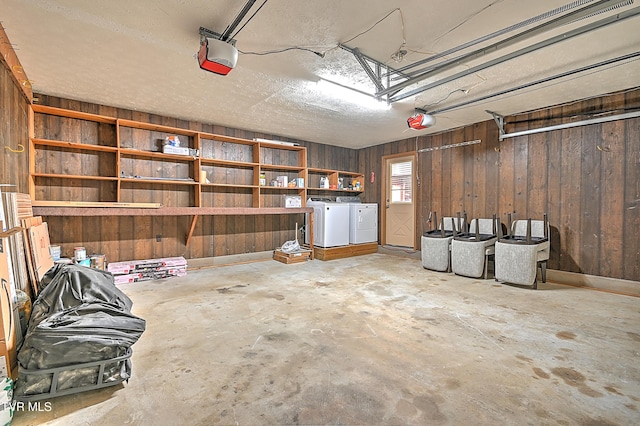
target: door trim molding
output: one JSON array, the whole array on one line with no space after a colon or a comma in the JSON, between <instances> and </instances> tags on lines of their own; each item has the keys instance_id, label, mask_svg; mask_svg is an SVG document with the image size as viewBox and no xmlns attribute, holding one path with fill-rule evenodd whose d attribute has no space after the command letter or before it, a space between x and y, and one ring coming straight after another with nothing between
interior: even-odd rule
<instances>
[{"instance_id":1,"label":"door trim molding","mask_svg":"<svg viewBox=\"0 0 640 426\"><path fill-rule=\"evenodd\" d=\"M387 173L387 161L392 159L405 157L412 158L413 166L413 170L412 174L413 180L412 184L413 192L412 196L414 207L414 222L413 249L418 251L416 235L417 225L416 219L418 218L417 211L418 204L417 201L417 193L418 189L417 182L417 170L418 164L416 151L411 151L409 152L400 153L389 155L383 155L381 159L381 167L382 171L380 208L381 212L380 216L381 230L381 245L386 245L386 217Z\"/></svg>"}]
</instances>

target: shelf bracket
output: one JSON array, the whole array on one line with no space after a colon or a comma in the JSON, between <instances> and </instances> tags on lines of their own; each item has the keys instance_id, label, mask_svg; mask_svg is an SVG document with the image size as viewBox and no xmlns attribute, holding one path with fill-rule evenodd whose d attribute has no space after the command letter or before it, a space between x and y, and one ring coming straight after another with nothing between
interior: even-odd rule
<instances>
[{"instance_id":1,"label":"shelf bracket","mask_svg":"<svg viewBox=\"0 0 640 426\"><path fill-rule=\"evenodd\" d=\"M491 114L499 130L499 141L503 141L505 132L504 127L504 116L501 115L495 112L487 110L484 110L488 113Z\"/></svg>"},{"instance_id":2,"label":"shelf bracket","mask_svg":"<svg viewBox=\"0 0 640 426\"><path fill-rule=\"evenodd\" d=\"M192 219L191 225L189 231L187 235L185 244L185 248L188 248L191 238L192 238L199 215L194 215Z\"/></svg>"}]
</instances>

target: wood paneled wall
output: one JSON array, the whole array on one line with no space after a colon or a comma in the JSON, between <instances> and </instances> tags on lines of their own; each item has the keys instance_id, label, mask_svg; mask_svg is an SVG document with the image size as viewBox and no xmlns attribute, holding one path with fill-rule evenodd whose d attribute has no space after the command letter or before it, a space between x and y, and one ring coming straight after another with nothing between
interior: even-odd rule
<instances>
[{"instance_id":1,"label":"wood paneled wall","mask_svg":"<svg viewBox=\"0 0 640 426\"><path fill-rule=\"evenodd\" d=\"M548 268L600 276L640 281L640 118L634 118L506 139L500 142L498 128L492 120L440 134L408 139L364 149L359 152L360 171L369 176L371 171L381 177L381 156L481 139L482 144L418 153L418 171L419 175L417 240L427 228L426 220L430 211L436 211L439 217L466 211L469 217L491 217L495 212L506 222L508 212L516 219L541 219L547 212L552 232L551 256ZM640 89L551 108L507 118L506 132L537 128L584 119L594 114L612 111L623 112L640 108ZM366 201L382 203L380 179L373 184L368 183Z\"/></svg>"},{"instance_id":2,"label":"wood paneled wall","mask_svg":"<svg viewBox=\"0 0 640 426\"><path fill-rule=\"evenodd\" d=\"M9 190L28 193L28 106L27 101L19 87L15 83L6 67L0 61L0 184L9 184L17 186ZM21 150L19 145L25 148L23 152L11 152Z\"/></svg>"},{"instance_id":3,"label":"wood paneled wall","mask_svg":"<svg viewBox=\"0 0 640 426\"><path fill-rule=\"evenodd\" d=\"M367 181L364 202L381 202L381 156L480 139L481 144L422 153L418 155L419 188L416 239L430 226L426 222L430 210L441 216L466 211L469 217L489 217L496 212L504 222L508 212L515 218L540 218L547 212L552 230L552 250L549 267L558 270L640 281L640 119L636 118L537 134L499 141L497 125L491 120L440 134L411 138L355 151L349 149L301 141L296 141L308 148L308 166L362 172L368 177L375 172L375 183ZM184 245L190 222L188 217L73 218L48 218L53 243L61 243L69 251L76 245L84 245L91 252L108 254L110 261L178 255L195 258L269 250L294 237L295 223L302 224L304 218L295 216L235 217L201 217L189 248ZM623 111L640 108L640 89L620 93L507 118L507 132L540 127L584 118L602 111ZM291 139L81 102L39 95L39 102L46 105L251 139L255 137L280 140ZM4 68L0 67L1 134L3 145L27 144L27 105ZM28 159L26 153L15 154L3 149L0 176L4 183L15 183L20 192L27 192Z\"/></svg>"},{"instance_id":4,"label":"wood paneled wall","mask_svg":"<svg viewBox=\"0 0 640 426\"><path fill-rule=\"evenodd\" d=\"M108 261L139 259L182 255L188 258L200 258L271 250L294 238L296 222L300 228L304 223L304 215L270 215L266 216L204 216L199 218L189 246L184 246L191 222L191 217L96 217L74 218L47 217L52 244L61 244L64 255L71 256L76 245L84 246L89 253L105 254ZM349 149L295 140L274 135L246 131L134 111L42 95L37 95L40 104L85 112L194 130L248 139L259 138L296 142L307 147L309 166L330 168L348 171L357 171L357 151ZM131 200L136 201L153 201L149 200ZM298 238L303 239L299 232Z\"/></svg>"}]
</instances>

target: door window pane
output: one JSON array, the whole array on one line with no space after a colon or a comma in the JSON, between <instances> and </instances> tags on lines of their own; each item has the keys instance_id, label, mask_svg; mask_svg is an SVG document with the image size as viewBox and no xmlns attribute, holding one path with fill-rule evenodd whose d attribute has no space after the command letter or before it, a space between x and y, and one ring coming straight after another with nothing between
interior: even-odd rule
<instances>
[{"instance_id":1,"label":"door window pane","mask_svg":"<svg viewBox=\"0 0 640 426\"><path fill-rule=\"evenodd\" d=\"M412 203L412 161L406 161L408 162L391 163L391 203Z\"/></svg>"}]
</instances>

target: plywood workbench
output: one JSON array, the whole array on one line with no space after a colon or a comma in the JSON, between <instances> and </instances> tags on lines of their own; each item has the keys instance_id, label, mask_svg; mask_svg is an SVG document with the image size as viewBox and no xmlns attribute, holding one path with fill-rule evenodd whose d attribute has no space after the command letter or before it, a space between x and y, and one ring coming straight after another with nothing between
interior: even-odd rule
<instances>
[{"instance_id":1,"label":"plywood workbench","mask_svg":"<svg viewBox=\"0 0 640 426\"><path fill-rule=\"evenodd\" d=\"M54 216L67 217L90 216L193 216L189 232L186 237L185 245L188 246L199 216L216 215L276 215L309 213L310 244L311 256L313 260L313 224L314 216L312 208L236 208L196 207L171 207L149 208L103 207L36 207L32 208L35 216Z\"/></svg>"}]
</instances>

